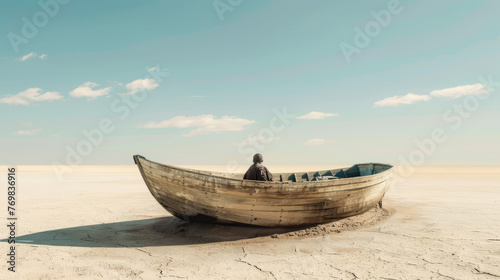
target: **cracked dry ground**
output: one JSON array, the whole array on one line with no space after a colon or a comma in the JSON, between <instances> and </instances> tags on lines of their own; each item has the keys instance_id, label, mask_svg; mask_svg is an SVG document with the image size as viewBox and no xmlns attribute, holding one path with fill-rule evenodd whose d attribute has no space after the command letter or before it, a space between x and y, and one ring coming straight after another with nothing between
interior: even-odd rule
<instances>
[{"instance_id":1,"label":"cracked dry ground","mask_svg":"<svg viewBox=\"0 0 500 280\"><path fill-rule=\"evenodd\" d=\"M166 217L166 212L156 203L135 173L120 174L119 179L97 174L75 174L63 183L53 182L49 175L39 174L26 175L23 180L25 194L21 197L18 254L18 271L13 279L55 279L59 278L80 279L335 279L500 279L500 173L497 168L488 174L470 171L457 176L458 170L451 168L426 168L407 178L395 179L384 201L384 207L390 214L380 221L370 219L388 212L378 211L366 215L366 221L329 224L310 229L296 231L259 229L197 224L187 225L172 217ZM48 199L47 193L54 193L52 199ZM6 251L6 244L2 242L2 251Z\"/></svg>"}]
</instances>

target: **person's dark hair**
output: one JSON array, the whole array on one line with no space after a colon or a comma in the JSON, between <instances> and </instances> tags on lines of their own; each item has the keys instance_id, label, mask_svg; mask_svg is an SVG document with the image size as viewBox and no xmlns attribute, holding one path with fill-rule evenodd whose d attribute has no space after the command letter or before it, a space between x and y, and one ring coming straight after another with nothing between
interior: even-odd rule
<instances>
[{"instance_id":1,"label":"person's dark hair","mask_svg":"<svg viewBox=\"0 0 500 280\"><path fill-rule=\"evenodd\" d=\"M262 163L263 161L263 156L259 153L258 153L254 155L253 160L254 163Z\"/></svg>"}]
</instances>

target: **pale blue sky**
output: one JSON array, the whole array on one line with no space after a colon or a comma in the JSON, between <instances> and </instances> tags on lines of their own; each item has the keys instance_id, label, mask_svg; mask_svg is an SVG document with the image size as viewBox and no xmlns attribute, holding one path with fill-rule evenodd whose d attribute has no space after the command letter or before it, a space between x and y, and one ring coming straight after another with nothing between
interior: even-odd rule
<instances>
[{"instance_id":1,"label":"pale blue sky","mask_svg":"<svg viewBox=\"0 0 500 280\"><path fill-rule=\"evenodd\" d=\"M0 111L1 117L0 164L68 164L68 150L75 150L86 138L82 132L99 128L99 122L107 117L116 129L104 135L102 143L91 144L91 151L80 156L79 164L131 164L132 154L141 154L153 160L171 164L249 164L254 150L263 153L266 164L349 164L372 161L399 164L420 153L415 141L429 138L434 129L441 128L447 137L444 143L434 143L436 147L417 164L436 165L475 165L500 164L500 97L500 66L500 1L272 1L244 0L232 7L228 1L60 1L53 0L48 13L35 1L5 1L0 4ZM111 107L113 103L137 94L130 89L134 80L148 95L125 117ZM282 131L274 131L269 140L270 122L284 107L290 116ZM366 46L356 45L357 27L366 34L366 26L379 26ZM103 96L79 98L69 93L89 82L96 84L80 91L93 93L104 88ZM396 96L405 97L392 106L374 106L375 102ZM338 114L320 119L296 119L311 112ZM466 112L468 117L459 116L455 107L468 103L478 106ZM341 47L346 43L358 50L346 59ZM391 15L384 27L376 20L374 13ZM40 88L39 95L28 97L18 94L34 88ZM33 24L37 31L23 35L26 23ZM254 141L254 148L239 145L249 137ZM448 88L448 97L429 93ZM216 10L214 3L231 7L226 11ZM393 13L387 6L394 2L399 12ZM166 127L143 128L163 122ZM478 77L490 78L494 83L488 83ZM204 122L202 115L214 115ZM154 67L160 70L146 71Z\"/></svg>"}]
</instances>

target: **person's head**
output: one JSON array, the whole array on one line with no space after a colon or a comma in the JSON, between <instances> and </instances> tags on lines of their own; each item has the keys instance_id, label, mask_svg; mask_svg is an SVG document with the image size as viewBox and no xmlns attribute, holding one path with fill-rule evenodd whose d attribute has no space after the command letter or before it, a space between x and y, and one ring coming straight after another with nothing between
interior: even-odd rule
<instances>
[{"instance_id":1,"label":"person's head","mask_svg":"<svg viewBox=\"0 0 500 280\"><path fill-rule=\"evenodd\" d=\"M254 155L253 160L254 163L262 163L263 161L263 156L259 153L258 153Z\"/></svg>"}]
</instances>

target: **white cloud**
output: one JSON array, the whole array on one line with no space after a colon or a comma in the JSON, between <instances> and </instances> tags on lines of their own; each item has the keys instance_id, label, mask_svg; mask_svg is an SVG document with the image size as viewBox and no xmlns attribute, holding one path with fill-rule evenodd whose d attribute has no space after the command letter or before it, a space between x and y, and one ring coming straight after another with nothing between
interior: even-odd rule
<instances>
[{"instance_id":1,"label":"white cloud","mask_svg":"<svg viewBox=\"0 0 500 280\"><path fill-rule=\"evenodd\" d=\"M395 96L383 99L374 103L374 107L378 107L391 106L391 107L396 106L403 104L412 104L418 102L427 101L431 99L431 97L427 95L416 95L412 93L408 93L407 95L403 96Z\"/></svg>"},{"instance_id":2,"label":"white cloud","mask_svg":"<svg viewBox=\"0 0 500 280\"><path fill-rule=\"evenodd\" d=\"M480 83L475 83L477 84L460 86L438 90L434 90L430 92L430 95L434 97L446 97L455 99L463 96L472 95L476 95L488 93L491 91L486 88L486 86Z\"/></svg>"},{"instance_id":3,"label":"white cloud","mask_svg":"<svg viewBox=\"0 0 500 280\"><path fill-rule=\"evenodd\" d=\"M169 69L165 68L160 68L160 66L158 65L155 66L148 69L147 68L147 72L155 72L166 71Z\"/></svg>"},{"instance_id":4,"label":"white cloud","mask_svg":"<svg viewBox=\"0 0 500 280\"><path fill-rule=\"evenodd\" d=\"M32 52L20 58L20 61L25 61L29 59L37 56L38 55L34 52Z\"/></svg>"},{"instance_id":5,"label":"white cloud","mask_svg":"<svg viewBox=\"0 0 500 280\"><path fill-rule=\"evenodd\" d=\"M339 116L339 114L333 113L327 113L317 112L313 111L305 115L297 117L296 119L323 119L327 117L332 117Z\"/></svg>"},{"instance_id":6,"label":"white cloud","mask_svg":"<svg viewBox=\"0 0 500 280\"><path fill-rule=\"evenodd\" d=\"M28 130L24 131L22 130L15 132L14 131L14 135L23 135L32 136L40 133L41 131L41 129L36 129L32 130Z\"/></svg>"},{"instance_id":7,"label":"white cloud","mask_svg":"<svg viewBox=\"0 0 500 280\"><path fill-rule=\"evenodd\" d=\"M401 104L412 104L417 102L426 101L430 100L433 97L445 97L453 99L458 98L464 96L477 95L489 93L491 90L487 89L485 85L480 83L475 83L477 84L460 86L431 91L429 95L417 95L410 93L404 96L396 96L383 99L374 103L374 107L393 106L397 106Z\"/></svg>"},{"instance_id":8,"label":"white cloud","mask_svg":"<svg viewBox=\"0 0 500 280\"><path fill-rule=\"evenodd\" d=\"M251 136L238 143L235 145L242 146L246 146L251 144L255 142L262 143L269 143L273 141L279 140L282 138L278 137L274 137L256 136Z\"/></svg>"},{"instance_id":9,"label":"white cloud","mask_svg":"<svg viewBox=\"0 0 500 280\"><path fill-rule=\"evenodd\" d=\"M110 87L99 89L93 89L98 86L98 84L91 82L86 82L70 92L69 95L74 97L76 98L87 97L89 101L94 99L100 96L108 95L112 88Z\"/></svg>"},{"instance_id":10,"label":"white cloud","mask_svg":"<svg viewBox=\"0 0 500 280\"><path fill-rule=\"evenodd\" d=\"M38 57L40 59L44 59L48 56L45 54L39 55L35 52L32 52L28 54L23 56L20 58L18 59L21 61L25 61L31 58L36 58Z\"/></svg>"},{"instance_id":11,"label":"white cloud","mask_svg":"<svg viewBox=\"0 0 500 280\"><path fill-rule=\"evenodd\" d=\"M142 90L146 90L150 91L158 87L159 85L155 79L150 78L148 79L138 79L132 82L127 84L126 88L130 91L124 94L126 95L130 95L138 92Z\"/></svg>"},{"instance_id":12,"label":"white cloud","mask_svg":"<svg viewBox=\"0 0 500 280\"><path fill-rule=\"evenodd\" d=\"M141 128L168 128L172 127L179 128L197 128L182 136L191 136L213 132L234 131L241 131L245 129L247 125L254 123L255 121L243 119L232 116L223 116L217 119L214 115L202 115L198 116L177 116L170 119L159 122L158 123L152 122L139 126Z\"/></svg>"},{"instance_id":13,"label":"white cloud","mask_svg":"<svg viewBox=\"0 0 500 280\"><path fill-rule=\"evenodd\" d=\"M3 103L13 105L28 105L32 102L47 101L59 100L64 98L57 92L48 92L41 94L41 88L31 88L12 96L8 96L0 99L0 103Z\"/></svg>"},{"instance_id":14,"label":"white cloud","mask_svg":"<svg viewBox=\"0 0 500 280\"><path fill-rule=\"evenodd\" d=\"M325 139L321 138L312 138L314 139L310 139L305 142L305 145L324 145L327 141Z\"/></svg>"}]
</instances>

